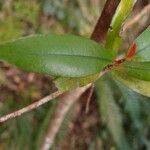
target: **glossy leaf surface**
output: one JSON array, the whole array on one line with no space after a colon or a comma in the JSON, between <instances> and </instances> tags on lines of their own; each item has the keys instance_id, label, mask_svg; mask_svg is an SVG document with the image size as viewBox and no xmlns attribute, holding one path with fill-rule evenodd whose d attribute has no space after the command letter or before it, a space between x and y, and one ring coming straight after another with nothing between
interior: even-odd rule
<instances>
[{"instance_id":1,"label":"glossy leaf surface","mask_svg":"<svg viewBox=\"0 0 150 150\"><path fill-rule=\"evenodd\" d=\"M49 35L42 35L32 36L25 38L19 39L15 41L5 43L0 45L0 59L17 66L25 70L33 72L46 74L55 76L70 77L83 77L94 74L99 73L103 68L105 66L111 62L110 57L107 51L101 46L93 41L89 39L77 36L69 35L59 35L51 34Z\"/></svg>"},{"instance_id":2,"label":"glossy leaf surface","mask_svg":"<svg viewBox=\"0 0 150 150\"><path fill-rule=\"evenodd\" d=\"M116 74L116 78L135 91L144 95L149 96L150 96L150 28L149 28L143 32L137 39L136 42L137 46L137 50L135 58L134 57L133 60L124 63L119 67L116 69L118 70L113 72Z\"/></svg>"},{"instance_id":3,"label":"glossy leaf surface","mask_svg":"<svg viewBox=\"0 0 150 150\"><path fill-rule=\"evenodd\" d=\"M87 84L92 82L96 80L99 76L99 74L95 74L95 75L86 76L86 77L75 78L71 78L61 77L55 80L55 83L57 87L60 91L66 91L74 89L81 86L87 85Z\"/></svg>"},{"instance_id":4,"label":"glossy leaf surface","mask_svg":"<svg viewBox=\"0 0 150 150\"><path fill-rule=\"evenodd\" d=\"M145 61L150 61L150 27L148 27L137 39L136 41L137 45L137 51L136 56L134 60L142 62Z\"/></svg>"},{"instance_id":5,"label":"glossy leaf surface","mask_svg":"<svg viewBox=\"0 0 150 150\"><path fill-rule=\"evenodd\" d=\"M131 61L129 62L125 62L127 63L123 64L122 69L124 69L124 71L128 73L128 75L136 78L142 80L150 81L150 28L149 28L143 32L137 39L136 41L137 45L137 50L135 58Z\"/></svg>"},{"instance_id":6,"label":"glossy leaf surface","mask_svg":"<svg viewBox=\"0 0 150 150\"><path fill-rule=\"evenodd\" d=\"M128 62L124 64L125 65L119 67L118 69L121 71L121 70L125 72L127 73L125 74L129 74L127 75L141 80L150 81L150 62L136 62L132 61L134 62Z\"/></svg>"},{"instance_id":7,"label":"glossy leaf surface","mask_svg":"<svg viewBox=\"0 0 150 150\"><path fill-rule=\"evenodd\" d=\"M134 91L143 95L146 96L150 97L150 82L148 81L140 80L136 78L134 78L130 76L129 76L124 72L115 72L115 74L113 74L113 77L117 80L118 80L125 85Z\"/></svg>"}]
</instances>

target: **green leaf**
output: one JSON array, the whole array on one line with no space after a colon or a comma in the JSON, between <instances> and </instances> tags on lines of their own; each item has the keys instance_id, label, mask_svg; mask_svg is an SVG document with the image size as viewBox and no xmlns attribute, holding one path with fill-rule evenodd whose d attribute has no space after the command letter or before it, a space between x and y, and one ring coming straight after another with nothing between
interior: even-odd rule
<instances>
[{"instance_id":1,"label":"green leaf","mask_svg":"<svg viewBox=\"0 0 150 150\"><path fill-rule=\"evenodd\" d=\"M108 32L107 35L106 44L106 48L110 50L110 52L114 58L115 58L122 43L122 39L120 35L120 32L123 24L125 20L131 12L133 7L135 3L135 0L120 0L120 3L118 7L111 23L111 27Z\"/></svg>"},{"instance_id":2,"label":"green leaf","mask_svg":"<svg viewBox=\"0 0 150 150\"><path fill-rule=\"evenodd\" d=\"M122 97L124 102L125 108L125 112L127 112L128 113L130 117L133 122L135 128L139 130L140 130L142 126L141 121L142 123L141 118L141 103L143 99L143 97L137 93L130 89L125 86L118 81L116 82L119 87L120 91L121 89Z\"/></svg>"},{"instance_id":3,"label":"green leaf","mask_svg":"<svg viewBox=\"0 0 150 150\"><path fill-rule=\"evenodd\" d=\"M123 64L114 71L114 75L115 73L117 75L117 79L124 83L127 86L137 92L147 96L150 96L150 28L148 28L138 37L136 41L137 45L137 52L135 58L131 61L123 63Z\"/></svg>"},{"instance_id":4,"label":"green leaf","mask_svg":"<svg viewBox=\"0 0 150 150\"><path fill-rule=\"evenodd\" d=\"M133 90L134 91L143 95L146 96L150 97L150 82L148 81L141 80L134 78L130 76L125 72L118 71L114 71L116 72L113 72L113 75L114 79L118 80L126 86Z\"/></svg>"},{"instance_id":5,"label":"green leaf","mask_svg":"<svg viewBox=\"0 0 150 150\"><path fill-rule=\"evenodd\" d=\"M143 32L137 39L136 41L137 45L137 52L135 57L132 61L124 63L120 68L121 70L123 69L128 75L141 80L150 81L150 28L149 28Z\"/></svg>"},{"instance_id":6,"label":"green leaf","mask_svg":"<svg viewBox=\"0 0 150 150\"><path fill-rule=\"evenodd\" d=\"M129 74L127 75L141 80L148 81L150 81L150 62L136 62L132 61L134 62L130 61L132 62L128 62L124 64L125 65L119 67L118 69L121 71L121 70L125 72L127 73L125 74Z\"/></svg>"},{"instance_id":7,"label":"green leaf","mask_svg":"<svg viewBox=\"0 0 150 150\"><path fill-rule=\"evenodd\" d=\"M150 61L150 27L148 27L137 39L136 41L137 45L137 51L136 56L134 60L135 61L141 61L139 62L143 61L141 62L146 61Z\"/></svg>"},{"instance_id":8,"label":"green leaf","mask_svg":"<svg viewBox=\"0 0 150 150\"><path fill-rule=\"evenodd\" d=\"M48 35L40 35L32 36L20 39L10 42L4 43L0 45L0 59L6 61L19 67L24 70L33 72L46 74L55 76L70 77L83 77L94 74L99 73L103 68L105 66L111 62L110 56L106 50L103 47L91 40L86 38L72 35L59 35L52 34Z\"/></svg>"},{"instance_id":9,"label":"green leaf","mask_svg":"<svg viewBox=\"0 0 150 150\"><path fill-rule=\"evenodd\" d=\"M61 77L55 80L56 87L61 91L66 91L74 89L81 86L87 85L87 84L92 82L96 80L99 76L99 74L94 74L96 75L85 76L87 77L73 78L69 78Z\"/></svg>"},{"instance_id":10,"label":"green leaf","mask_svg":"<svg viewBox=\"0 0 150 150\"><path fill-rule=\"evenodd\" d=\"M96 87L96 91L98 98L98 104L100 108L101 120L106 123L107 126L112 136L114 141L118 147L118 149L123 150L129 150L131 149L126 137L123 127L123 118L121 112L121 111L118 105L115 101L115 95L113 90L108 79L109 78L103 78L97 82Z\"/></svg>"}]
</instances>

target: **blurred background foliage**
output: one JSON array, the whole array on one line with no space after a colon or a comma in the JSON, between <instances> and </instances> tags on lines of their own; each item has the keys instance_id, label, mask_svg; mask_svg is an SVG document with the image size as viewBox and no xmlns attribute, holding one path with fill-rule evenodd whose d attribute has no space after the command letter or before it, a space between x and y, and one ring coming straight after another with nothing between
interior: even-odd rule
<instances>
[{"instance_id":1,"label":"blurred background foliage","mask_svg":"<svg viewBox=\"0 0 150 150\"><path fill-rule=\"evenodd\" d=\"M72 106L67 114L55 139L52 149L57 150L75 150L73 149L82 150L134 150L150 150L150 98L145 97L136 93L122 85L121 83L113 81L109 76L97 82L94 94L90 106L90 110L88 114L83 113L79 114L80 105L79 101ZM89 37L93 29L97 19L105 3L105 0L0 0L0 42L2 42L14 39L31 34L50 33L70 33L77 34ZM50 77L38 75L31 73L27 73L19 70L13 66L0 63L0 115L2 115L22 107L51 93L56 89ZM15 119L11 120L4 124L0 125L0 150L28 150L39 149L47 130L53 114L57 106L57 99L29 113ZM83 96L80 100L84 100Z\"/></svg>"}]
</instances>

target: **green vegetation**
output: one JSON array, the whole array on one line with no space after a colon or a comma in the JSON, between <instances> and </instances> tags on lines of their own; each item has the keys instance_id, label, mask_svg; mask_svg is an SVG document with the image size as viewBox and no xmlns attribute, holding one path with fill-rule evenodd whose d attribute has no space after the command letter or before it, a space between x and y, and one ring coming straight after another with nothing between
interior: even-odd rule
<instances>
[{"instance_id":1,"label":"green vegetation","mask_svg":"<svg viewBox=\"0 0 150 150\"><path fill-rule=\"evenodd\" d=\"M129 6L116 13L112 23L112 30L108 31L105 49L101 44L98 44L88 38L93 30L96 18L99 16L99 10L103 9L104 0L81 0L72 1L66 0L25 0L15 0L0 2L0 59L15 65L26 71L30 71L30 73L25 72L7 64L0 62L0 116L12 111L23 107L53 92L56 88L53 83L53 79L59 90L66 91L96 81L94 95L91 100L90 106L90 110L88 114L83 113L85 108L81 102L85 103L86 95L80 98L80 101L75 102L69 110L64 119L53 143L52 149L77 149L82 150L86 149L93 150L97 149L106 150L139 150L150 149L150 139L149 135L150 127L150 56L150 50L149 46L150 42L150 28L144 31L135 41L138 47L135 57L130 61L115 66L113 70L102 77L98 79L100 71L109 64L113 63L115 54L119 52L122 44L122 40L120 36L120 31L123 21L131 12L133 5L133 0L130 0ZM52 122L61 100L57 99L37 109L5 123L0 126L0 150L28 150L39 149L47 132L48 127ZM112 53L106 50L112 47ZM69 33L69 35L59 35L57 34ZM34 36L25 37L23 36L38 34ZM75 34L77 35L70 35L70 33ZM36 74L31 72L41 73ZM122 3L126 1L122 0Z\"/></svg>"}]
</instances>

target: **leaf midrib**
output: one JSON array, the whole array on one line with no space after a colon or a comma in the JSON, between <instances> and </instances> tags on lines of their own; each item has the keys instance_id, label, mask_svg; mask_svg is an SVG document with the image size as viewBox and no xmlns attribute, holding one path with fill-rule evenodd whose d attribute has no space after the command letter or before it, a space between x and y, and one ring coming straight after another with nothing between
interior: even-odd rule
<instances>
[{"instance_id":1,"label":"leaf midrib","mask_svg":"<svg viewBox=\"0 0 150 150\"><path fill-rule=\"evenodd\" d=\"M23 55L27 55L25 56L29 55L30 57L30 55L34 56L32 55L37 56L42 56L40 57L49 55L54 56L56 56L67 57L65 56L70 57L79 57L83 58L96 59L110 62L111 61L113 60L107 58L101 57L97 57L85 55L76 55L78 54L71 55L67 54L55 53L40 53L42 54L38 53L29 53L19 52L15 53L9 52L11 53L6 53L6 55L15 55L22 54L19 56ZM0 51L1 55L3 52L4 55L3 51L2 53Z\"/></svg>"},{"instance_id":2,"label":"leaf midrib","mask_svg":"<svg viewBox=\"0 0 150 150\"><path fill-rule=\"evenodd\" d=\"M141 70L150 70L150 68L145 68L132 66L126 65L123 66L127 67L131 69L138 70L140 69Z\"/></svg>"}]
</instances>

